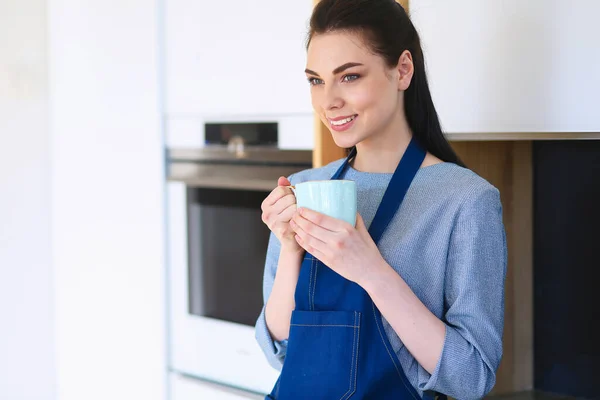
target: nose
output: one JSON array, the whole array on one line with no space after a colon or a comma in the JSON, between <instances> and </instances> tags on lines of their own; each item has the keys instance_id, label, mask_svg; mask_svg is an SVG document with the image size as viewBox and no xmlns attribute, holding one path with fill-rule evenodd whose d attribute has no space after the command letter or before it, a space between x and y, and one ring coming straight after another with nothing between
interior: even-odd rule
<instances>
[{"instance_id":1,"label":"nose","mask_svg":"<svg viewBox=\"0 0 600 400\"><path fill-rule=\"evenodd\" d=\"M323 100L322 106L324 110L333 110L343 108L344 102L337 85L326 85L324 89Z\"/></svg>"}]
</instances>

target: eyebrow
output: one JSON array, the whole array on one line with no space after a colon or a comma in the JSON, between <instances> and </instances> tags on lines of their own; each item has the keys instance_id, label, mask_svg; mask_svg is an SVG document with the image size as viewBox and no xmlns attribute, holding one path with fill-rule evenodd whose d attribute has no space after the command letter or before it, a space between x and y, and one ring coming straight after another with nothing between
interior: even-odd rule
<instances>
[{"instance_id":1,"label":"eyebrow","mask_svg":"<svg viewBox=\"0 0 600 400\"><path fill-rule=\"evenodd\" d=\"M348 62L338 67L333 70L333 75L339 74L340 73L352 67L358 66L362 66L364 64L353 62ZM319 77L319 74L309 69L305 69L305 73L314 75L318 77Z\"/></svg>"}]
</instances>

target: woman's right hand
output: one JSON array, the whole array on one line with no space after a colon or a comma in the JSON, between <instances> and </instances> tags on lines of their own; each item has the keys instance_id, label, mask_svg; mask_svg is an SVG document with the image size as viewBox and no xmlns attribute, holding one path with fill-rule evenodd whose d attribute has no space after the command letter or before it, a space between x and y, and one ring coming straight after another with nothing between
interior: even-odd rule
<instances>
[{"instance_id":1,"label":"woman's right hand","mask_svg":"<svg viewBox=\"0 0 600 400\"><path fill-rule=\"evenodd\" d=\"M278 186L266 197L261 206L262 212L262 220L281 242L282 246L292 250L302 251L302 249L295 240L295 233L290 227L289 222L296 211L296 198L291 189L291 184L288 179L281 176L278 180Z\"/></svg>"}]
</instances>

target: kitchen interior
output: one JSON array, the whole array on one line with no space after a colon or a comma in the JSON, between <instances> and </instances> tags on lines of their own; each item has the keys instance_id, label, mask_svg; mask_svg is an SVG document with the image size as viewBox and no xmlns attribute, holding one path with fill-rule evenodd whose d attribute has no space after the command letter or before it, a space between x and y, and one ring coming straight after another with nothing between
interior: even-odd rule
<instances>
[{"instance_id":1,"label":"kitchen interior","mask_svg":"<svg viewBox=\"0 0 600 400\"><path fill-rule=\"evenodd\" d=\"M598 261L593 252L600 215L596 208L600 193L600 124L593 88L600 88L590 65L600 66L600 48L591 37L598 37L598 29L589 27L587 15L599 6L591 2L573 2L569 11L559 2L443 2L412 0L404 2L421 34L434 99L444 128L455 149L466 164L501 190L509 251L503 360L490 398L597 398L595 379L600 371L592 361L600 352L587 325L594 319L591 271ZM188 235L188 247L173 252L172 272L177 275L173 295L186 290L178 283L188 267L188 298L182 295L175 309L173 371L248 390L264 397L277 377L256 364L251 375L240 354L261 360L260 349L240 344L231 356L222 349L233 341L229 328L204 324L201 316L244 324L240 303L248 306L247 326L260 309L260 277L268 231L258 223L260 203L277 179L311 164L316 168L346 155L333 142L327 128L311 115L308 103L279 102L280 112L261 121L259 117L221 117L220 131L212 119L205 123L205 148L169 147L169 193L173 199L168 220L178 227L177 239ZM203 101L219 108L213 98L185 97L189 92L177 87L167 94L171 107L185 107L185 117L167 115L167 134L185 137L202 130L201 105ZM202 91L200 67L191 67L182 50L171 53L168 75ZM289 67L280 67L279 57L262 77L269 82L295 70L291 60ZM172 41L196 31L181 22L172 33ZM238 274L240 264L254 272L243 271L247 289L227 279ZM279 144L272 143L266 131L271 121L277 121ZM186 298L191 309L201 309L194 297L204 297L204 312L181 313ZM294 88L282 85L286 99L307 100L305 92L290 96ZM213 357L231 358L231 365L214 366ZM205 345L195 344L195 355L185 351L201 336ZM297 27L307 17L298 10L298 24L287 21ZM210 145L218 129L223 136ZM215 234L220 223L226 226L221 234ZM211 265L220 271L201 271ZM169 16L174 21L178 18L176 9ZM251 279L256 294L252 302ZM201 332L210 330L212 339ZM180 75L192 73L185 81ZM208 158L220 159L215 165ZM246 374L246 381L235 376ZM279 41L286 35L278 31ZM278 89L273 82L273 97ZM196 119L186 117L196 112Z\"/></svg>"},{"instance_id":2,"label":"kitchen interior","mask_svg":"<svg viewBox=\"0 0 600 400\"><path fill-rule=\"evenodd\" d=\"M117 10L97 1L53 3L41 0L28 0L20 11L35 29L28 46L38 45L39 59L15 49L1 65L37 62L40 91L16 83L7 90L10 107L34 104L20 117L25 127L31 113L41 116L42 127L26 128L45 136L41 182L52 181L39 198L52 198L53 208L45 209L47 236L38 239L49 247L48 262L39 264L48 280L36 289L38 303L47 304L48 320L35 320L36 331L47 340L36 344L8 333L0 337L8 355L0 366L9 376L24 359L42 359L49 367L22 373L45 378L38 396L25 397L27 378L20 377L13 386L0 384L0 399L64 399L263 399L279 375L267 363L254 339L253 325L262 305L262 276L269 231L260 220L260 203L282 175L326 164L345 155L313 113L306 79L304 42L309 14L318 0L227 2L161 0L152 5L136 0ZM453 1L401 0L421 35L433 98L449 141L467 166L500 189L509 252L505 304L504 355L490 399L599 399L600 345L591 324L600 317L592 272L599 264L597 250L600 221L600 117L597 96L600 91L600 28L595 20L600 4L593 0L528 0ZM27 277L2 269L5 283ZM0 267L21 259L23 253L0 260ZM19 305L33 315L41 312L37 306ZM16 215L14 203L0 221ZM13 302L7 283L3 303ZM28 72L13 76L14 82L30 77ZM35 6L45 11L30 19ZM14 24L26 33L29 24ZM4 15L18 15L12 7Z\"/></svg>"}]
</instances>

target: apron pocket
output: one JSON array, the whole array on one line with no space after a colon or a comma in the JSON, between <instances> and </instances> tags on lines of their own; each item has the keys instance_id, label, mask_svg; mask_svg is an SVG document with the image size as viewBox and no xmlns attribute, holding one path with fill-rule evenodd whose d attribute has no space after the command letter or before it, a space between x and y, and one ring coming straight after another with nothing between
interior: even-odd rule
<instances>
[{"instance_id":1,"label":"apron pocket","mask_svg":"<svg viewBox=\"0 0 600 400\"><path fill-rule=\"evenodd\" d=\"M360 321L361 313L348 311L293 311L291 321L288 347L281 375L280 396L282 400L307 398L341 400L349 399L356 390L357 368L360 333Z\"/></svg>"}]
</instances>

